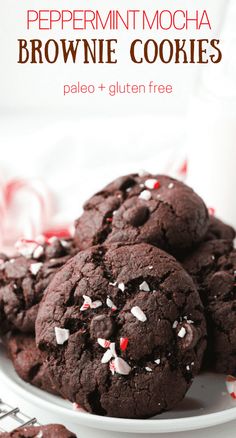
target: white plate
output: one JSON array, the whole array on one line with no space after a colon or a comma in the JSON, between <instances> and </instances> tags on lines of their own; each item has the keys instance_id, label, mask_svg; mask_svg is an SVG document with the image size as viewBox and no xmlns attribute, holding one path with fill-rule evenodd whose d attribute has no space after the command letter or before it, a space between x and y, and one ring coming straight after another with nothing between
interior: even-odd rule
<instances>
[{"instance_id":1,"label":"white plate","mask_svg":"<svg viewBox=\"0 0 236 438\"><path fill-rule=\"evenodd\" d=\"M236 419L236 402L232 400L226 391L225 384L225 376L218 375L211 373L204 374L196 378L191 388L182 402L173 410L147 420L121 419L94 415L84 412L74 411L71 403L33 387L20 379L16 374L9 360L2 349L0 347L0 382L5 382L12 391L17 395L23 398L35 406L45 410L53 416L64 418L69 424L86 426L92 428L121 432L144 433L153 433L174 432L194 430L221 424Z\"/></svg>"}]
</instances>

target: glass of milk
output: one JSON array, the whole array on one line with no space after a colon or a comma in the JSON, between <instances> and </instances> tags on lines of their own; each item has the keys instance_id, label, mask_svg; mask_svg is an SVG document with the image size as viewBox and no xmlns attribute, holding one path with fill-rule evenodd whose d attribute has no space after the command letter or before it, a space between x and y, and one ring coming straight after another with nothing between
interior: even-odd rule
<instances>
[{"instance_id":1,"label":"glass of milk","mask_svg":"<svg viewBox=\"0 0 236 438\"><path fill-rule=\"evenodd\" d=\"M187 140L188 162L188 174L187 183L194 188L205 201L208 206L214 208L217 216L236 227L236 198L235 194L236 182L236 49L236 31L235 27L236 17L236 2L232 1L229 6L221 37L221 45L223 56L222 62L209 67L203 72L197 88L197 92L191 103L189 112Z\"/></svg>"}]
</instances>

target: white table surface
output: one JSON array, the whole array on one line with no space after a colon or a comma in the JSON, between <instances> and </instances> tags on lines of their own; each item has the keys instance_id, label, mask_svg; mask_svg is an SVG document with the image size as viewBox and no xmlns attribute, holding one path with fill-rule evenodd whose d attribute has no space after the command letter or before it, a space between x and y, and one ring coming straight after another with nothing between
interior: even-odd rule
<instances>
[{"instance_id":1,"label":"white table surface","mask_svg":"<svg viewBox=\"0 0 236 438\"><path fill-rule=\"evenodd\" d=\"M236 435L236 421L234 421L220 426L200 430L193 432L193 431L181 433L159 434L138 434L140 435L134 434L119 433L94 429L90 429L81 425L79 438L150 438L199 438L234 438ZM6 402L10 404L21 408L23 412L32 417L36 416L38 420L41 424L45 423L61 421L63 424L63 419L48 417L47 411L38 410L37 406L32 406L22 398L20 398L15 394L10 389L4 382L0 382L0 397ZM64 424L69 428L71 424Z\"/></svg>"}]
</instances>

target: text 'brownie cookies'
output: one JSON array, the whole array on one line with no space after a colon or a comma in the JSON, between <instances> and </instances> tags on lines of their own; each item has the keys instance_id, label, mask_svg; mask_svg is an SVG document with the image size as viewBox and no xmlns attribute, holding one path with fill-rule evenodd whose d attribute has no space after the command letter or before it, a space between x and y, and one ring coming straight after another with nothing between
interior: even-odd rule
<instances>
[{"instance_id":1,"label":"text 'brownie cookies'","mask_svg":"<svg viewBox=\"0 0 236 438\"><path fill-rule=\"evenodd\" d=\"M75 224L75 240L79 249L85 249L93 245L104 243L115 242L133 243L144 242L152 244L169 252L175 254L181 253L202 240L208 228L208 212L202 199L191 189L181 182L167 176L159 175L155 176L148 174L142 175L133 174L118 178L88 200L84 206L84 212Z\"/></svg>"},{"instance_id":2,"label":"text 'brownie cookies'","mask_svg":"<svg viewBox=\"0 0 236 438\"><path fill-rule=\"evenodd\" d=\"M207 360L216 371L224 373L236 374L236 252L231 241L219 240L212 240L201 244L197 250L187 257L183 264L185 268L190 274L198 287L202 300L205 306L208 323L208 351Z\"/></svg>"},{"instance_id":3,"label":"text 'brownie cookies'","mask_svg":"<svg viewBox=\"0 0 236 438\"><path fill-rule=\"evenodd\" d=\"M47 366L56 388L63 397L77 403L90 412L117 417L140 418L149 417L171 408L182 400L194 377L200 369L206 342L205 321L201 302L192 280L175 259L163 251L147 244L126 245L115 244L107 246L99 245L79 253L66 264L54 277L49 286L41 303L36 323L37 344L47 357Z\"/></svg>"},{"instance_id":4,"label":"text 'brownie cookies'","mask_svg":"<svg viewBox=\"0 0 236 438\"><path fill-rule=\"evenodd\" d=\"M19 254L15 257L9 258L2 255L0 261L0 334L3 334L12 329L16 329L21 332L30 333L34 333L36 316L37 314L39 303L47 286L52 278L58 270L73 254L73 245L71 240L60 240L56 238L52 238L48 243L41 244L33 241L21 241L18 246Z\"/></svg>"},{"instance_id":5,"label":"text 'brownie cookies'","mask_svg":"<svg viewBox=\"0 0 236 438\"><path fill-rule=\"evenodd\" d=\"M8 432L2 433L0 431L0 438L76 438L76 435L65 428L64 426L56 424L52 424L52 425L34 427L34 426L23 427L19 428L12 432Z\"/></svg>"}]
</instances>

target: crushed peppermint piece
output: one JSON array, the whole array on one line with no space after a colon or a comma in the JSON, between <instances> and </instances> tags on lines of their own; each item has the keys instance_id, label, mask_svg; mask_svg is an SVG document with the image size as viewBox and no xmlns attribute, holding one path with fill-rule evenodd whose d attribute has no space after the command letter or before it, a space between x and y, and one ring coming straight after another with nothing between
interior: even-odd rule
<instances>
[{"instance_id":1,"label":"crushed peppermint piece","mask_svg":"<svg viewBox=\"0 0 236 438\"><path fill-rule=\"evenodd\" d=\"M125 351L127 349L128 343L128 338L120 338L120 347L121 351Z\"/></svg>"},{"instance_id":2,"label":"crushed peppermint piece","mask_svg":"<svg viewBox=\"0 0 236 438\"><path fill-rule=\"evenodd\" d=\"M190 366L188 364L186 367L187 372L188 371L190 371Z\"/></svg>"},{"instance_id":3,"label":"crushed peppermint piece","mask_svg":"<svg viewBox=\"0 0 236 438\"><path fill-rule=\"evenodd\" d=\"M149 175L149 174L146 170L142 169L140 169L140 171L138 173L139 177L141 177Z\"/></svg>"},{"instance_id":4,"label":"crushed peppermint piece","mask_svg":"<svg viewBox=\"0 0 236 438\"><path fill-rule=\"evenodd\" d=\"M148 201L150 200L152 196L150 191L148 190L144 190L140 193L139 197L140 199Z\"/></svg>"},{"instance_id":5,"label":"crushed peppermint piece","mask_svg":"<svg viewBox=\"0 0 236 438\"><path fill-rule=\"evenodd\" d=\"M113 341L111 344L110 342L110 347L109 347L112 353L113 357L117 357L117 355L115 347L115 343Z\"/></svg>"},{"instance_id":6,"label":"crushed peppermint piece","mask_svg":"<svg viewBox=\"0 0 236 438\"><path fill-rule=\"evenodd\" d=\"M110 298L111 297L107 297L106 303L108 307L112 309L113 311L117 310L117 308L113 302Z\"/></svg>"},{"instance_id":7,"label":"crushed peppermint piece","mask_svg":"<svg viewBox=\"0 0 236 438\"><path fill-rule=\"evenodd\" d=\"M70 248L71 244L70 241L69 241L62 239L61 238L60 242L64 249L65 248L67 249Z\"/></svg>"},{"instance_id":8,"label":"crushed peppermint piece","mask_svg":"<svg viewBox=\"0 0 236 438\"><path fill-rule=\"evenodd\" d=\"M134 306L133 308L132 306L131 312L139 321L144 322L148 319L147 318L143 311L141 310L139 306Z\"/></svg>"},{"instance_id":9,"label":"crushed peppermint piece","mask_svg":"<svg viewBox=\"0 0 236 438\"><path fill-rule=\"evenodd\" d=\"M15 244L15 246L17 250L19 253L27 258L30 258L35 250L37 248L38 244L36 241L24 239L19 239Z\"/></svg>"},{"instance_id":10,"label":"crushed peppermint piece","mask_svg":"<svg viewBox=\"0 0 236 438\"><path fill-rule=\"evenodd\" d=\"M44 248L40 245L38 246L37 246L33 253L33 258L35 259L39 259L44 253Z\"/></svg>"},{"instance_id":11,"label":"crushed peppermint piece","mask_svg":"<svg viewBox=\"0 0 236 438\"><path fill-rule=\"evenodd\" d=\"M84 302L79 310L84 311L90 308L93 309L95 309L101 306L102 306L102 302L100 300L96 300L93 302L89 296L85 295L83 295Z\"/></svg>"},{"instance_id":12,"label":"crushed peppermint piece","mask_svg":"<svg viewBox=\"0 0 236 438\"><path fill-rule=\"evenodd\" d=\"M168 188L171 189L174 187L174 183L172 181L170 184L169 182Z\"/></svg>"},{"instance_id":13,"label":"crushed peppermint piece","mask_svg":"<svg viewBox=\"0 0 236 438\"><path fill-rule=\"evenodd\" d=\"M146 186L142 183L138 185L141 187L139 188L144 188Z\"/></svg>"},{"instance_id":14,"label":"crushed peppermint piece","mask_svg":"<svg viewBox=\"0 0 236 438\"><path fill-rule=\"evenodd\" d=\"M195 361L191 362L191 366L194 366L194 362Z\"/></svg>"},{"instance_id":15,"label":"crushed peppermint piece","mask_svg":"<svg viewBox=\"0 0 236 438\"><path fill-rule=\"evenodd\" d=\"M183 327L182 326L178 333L178 337L183 338L185 337L186 333L187 333L185 328Z\"/></svg>"},{"instance_id":16,"label":"crushed peppermint piece","mask_svg":"<svg viewBox=\"0 0 236 438\"><path fill-rule=\"evenodd\" d=\"M81 410L84 408L80 407L82 406L75 402L71 405L73 406L73 410Z\"/></svg>"},{"instance_id":17,"label":"crushed peppermint piece","mask_svg":"<svg viewBox=\"0 0 236 438\"><path fill-rule=\"evenodd\" d=\"M147 179L145 182L145 187L149 189L158 189L160 186L160 184L158 180L150 178L151 179Z\"/></svg>"},{"instance_id":18,"label":"crushed peppermint piece","mask_svg":"<svg viewBox=\"0 0 236 438\"><path fill-rule=\"evenodd\" d=\"M236 378L230 375L229 374L226 378L226 387L228 392L234 400L235 398L236 400Z\"/></svg>"},{"instance_id":19,"label":"crushed peppermint piece","mask_svg":"<svg viewBox=\"0 0 236 438\"><path fill-rule=\"evenodd\" d=\"M211 257L213 261L215 260L215 256L213 254Z\"/></svg>"},{"instance_id":20,"label":"crushed peppermint piece","mask_svg":"<svg viewBox=\"0 0 236 438\"><path fill-rule=\"evenodd\" d=\"M113 286L114 288L117 284L116 280L115 282L111 283L113 282L109 282L109 285Z\"/></svg>"},{"instance_id":21,"label":"crushed peppermint piece","mask_svg":"<svg viewBox=\"0 0 236 438\"><path fill-rule=\"evenodd\" d=\"M187 319L187 323L190 324L194 324L194 321L189 319Z\"/></svg>"},{"instance_id":22,"label":"crushed peppermint piece","mask_svg":"<svg viewBox=\"0 0 236 438\"><path fill-rule=\"evenodd\" d=\"M119 357L117 357L110 363L111 367L110 368L112 372L111 366L114 369L114 373L115 372L122 375L127 375L130 373L131 369L131 368L125 360Z\"/></svg>"},{"instance_id":23,"label":"crushed peppermint piece","mask_svg":"<svg viewBox=\"0 0 236 438\"><path fill-rule=\"evenodd\" d=\"M146 371L151 372L153 371L150 367L146 366L145 369Z\"/></svg>"},{"instance_id":24,"label":"crushed peppermint piece","mask_svg":"<svg viewBox=\"0 0 236 438\"><path fill-rule=\"evenodd\" d=\"M113 376L115 373L115 367L114 360L110 362L109 366L110 370L112 373Z\"/></svg>"},{"instance_id":25,"label":"crushed peppermint piece","mask_svg":"<svg viewBox=\"0 0 236 438\"><path fill-rule=\"evenodd\" d=\"M161 361L159 357L158 360L157 358L154 362L158 365L162 362Z\"/></svg>"},{"instance_id":26,"label":"crushed peppermint piece","mask_svg":"<svg viewBox=\"0 0 236 438\"><path fill-rule=\"evenodd\" d=\"M108 340L100 338L98 338L97 341L100 346L107 349L108 348L110 348L111 342Z\"/></svg>"},{"instance_id":27,"label":"crushed peppermint piece","mask_svg":"<svg viewBox=\"0 0 236 438\"><path fill-rule=\"evenodd\" d=\"M39 431L35 437L36 438L43 438L43 432L41 431Z\"/></svg>"},{"instance_id":28,"label":"crushed peppermint piece","mask_svg":"<svg viewBox=\"0 0 236 438\"><path fill-rule=\"evenodd\" d=\"M91 307L92 302L91 298L86 295L83 295L84 302L80 309L82 311L84 311Z\"/></svg>"},{"instance_id":29,"label":"crushed peppermint piece","mask_svg":"<svg viewBox=\"0 0 236 438\"><path fill-rule=\"evenodd\" d=\"M54 329L55 331L56 341L58 345L63 345L69 338L70 333L68 329L61 328L59 327L55 327Z\"/></svg>"},{"instance_id":30,"label":"crushed peppermint piece","mask_svg":"<svg viewBox=\"0 0 236 438\"><path fill-rule=\"evenodd\" d=\"M43 265L43 263L39 263L41 262L37 263L32 263L30 266L30 271L35 277Z\"/></svg>"},{"instance_id":31,"label":"crushed peppermint piece","mask_svg":"<svg viewBox=\"0 0 236 438\"><path fill-rule=\"evenodd\" d=\"M209 207L208 210L208 212L210 216L214 216L215 214L215 209L213 207Z\"/></svg>"},{"instance_id":32,"label":"crushed peppermint piece","mask_svg":"<svg viewBox=\"0 0 236 438\"><path fill-rule=\"evenodd\" d=\"M153 266L151 265L147 268L151 270L153 269Z\"/></svg>"},{"instance_id":33,"label":"crushed peppermint piece","mask_svg":"<svg viewBox=\"0 0 236 438\"><path fill-rule=\"evenodd\" d=\"M91 303L91 308L94 309L98 308L98 307L102 306L102 302L99 300L95 300L95 301Z\"/></svg>"},{"instance_id":34,"label":"crushed peppermint piece","mask_svg":"<svg viewBox=\"0 0 236 438\"><path fill-rule=\"evenodd\" d=\"M178 322L179 321L175 320L172 326L172 328L175 328L173 329L177 328L178 324Z\"/></svg>"},{"instance_id":35,"label":"crushed peppermint piece","mask_svg":"<svg viewBox=\"0 0 236 438\"><path fill-rule=\"evenodd\" d=\"M120 289L123 293L125 289L125 284L122 282L118 284L118 289Z\"/></svg>"},{"instance_id":36,"label":"crushed peppermint piece","mask_svg":"<svg viewBox=\"0 0 236 438\"><path fill-rule=\"evenodd\" d=\"M143 281L139 286L139 290L141 291L145 291L149 292L150 290L148 283L145 281Z\"/></svg>"},{"instance_id":37,"label":"crushed peppermint piece","mask_svg":"<svg viewBox=\"0 0 236 438\"><path fill-rule=\"evenodd\" d=\"M101 362L102 364L107 363L112 359L113 355L111 350L109 348L103 355L103 356L101 360Z\"/></svg>"},{"instance_id":38,"label":"crushed peppermint piece","mask_svg":"<svg viewBox=\"0 0 236 438\"><path fill-rule=\"evenodd\" d=\"M54 242L57 242L58 238L56 236L52 236L48 238L48 242L51 246Z\"/></svg>"}]
</instances>

